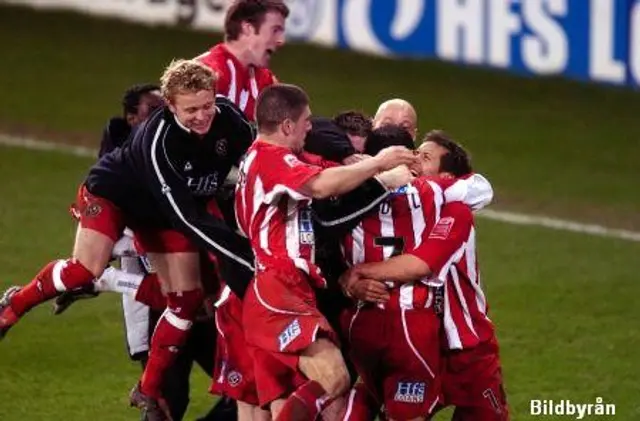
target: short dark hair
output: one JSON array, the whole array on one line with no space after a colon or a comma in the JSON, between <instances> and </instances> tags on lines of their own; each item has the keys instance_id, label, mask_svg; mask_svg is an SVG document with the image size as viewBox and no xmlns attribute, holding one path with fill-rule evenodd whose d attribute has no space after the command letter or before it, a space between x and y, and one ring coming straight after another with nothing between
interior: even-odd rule
<instances>
[{"instance_id":1,"label":"short dark hair","mask_svg":"<svg viewBox=\"0 0 640 421\"><path fill-rule=\"evenodd\" d=\"M276 84L268 87L263 90L258 97L256 107L256 120L259 132L269 134L275 132L278 126L287 119L298 120L309 103L309 99L305 91L296 85L286 84Z\"/></svg>"},{"instance_id":2,"label":"short dark hair","mask_svg":"<svg viewBox=\"0 0 640 421\"><path fill-rule=\"evenodd\" d=\"M425 135L423 142L434 142L448 151L449 152L441 157L440 168L439 167L440 172L446 172L450 173L456 177L460 177L469 174L473 171L471 164L471 158L467 151L458 143L442 130L432 130Z\"/></svg>"},{"instance_id":3,"label":"short dark hair","mask_svg":"<svg viewBox=\"0 0 640 421\"><path fill-rule=\"evenodd\" d=\"M371 118L365 114L358 111L350 110L338 114L333 118L333 122L342 129L349 135L366 137L371 133L373 124Z\"/></svg>"},{"instance_id":4,"label":"short dark hair","mask_svg":"<svg viewBox=\"0 0 640 421\"><path fill-rule=\"evenodd\" d=\"M160 86L153 84L137 84L128 88L125 92L122 100L123 114L124 118L129 114L133 114L137 113L142 97L146 94L148 94L153 91L160 91Z\"/></svg>"},{"instance_id":5,"label":"short dark hair","mask_svg":"<svg viewBox=\"0 0 640 421\"><path fill-rule=\"evenodd\" d=\"M236 0L229 8L226 13L224 25L225 41L232 41L237 40L242 30L242 22L249 22L253 27L257 33L264 21L266 13L275 12L279 13L286 19L289 14L289 7L281 0Z\"/></svg>"},{"instance_id":6,"label":"short dark hair","mask_svg":"<svg viewBox=\"0 0 640 421\"><path fill-rule=\"evenodd\" d=\"M412 150L417 149L411 135L404 127L397 125L384 125L372 131L367 138L365 144L364 153L373 156L380 152L381 150L391 146L404 146Z\"/></svg>"}]
</instances>

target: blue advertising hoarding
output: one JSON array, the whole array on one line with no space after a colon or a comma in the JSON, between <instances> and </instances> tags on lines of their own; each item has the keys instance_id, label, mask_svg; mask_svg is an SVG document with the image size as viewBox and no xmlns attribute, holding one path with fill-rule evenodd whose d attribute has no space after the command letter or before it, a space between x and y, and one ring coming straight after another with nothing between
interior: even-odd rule
<instances>
[{"instance_id":1,"label":"blue advertising hoarding","mask_svg":"<svg viewBox=\"0 0 640 421\"><path fill-rule=\"evenodd\" d=\"M291 39L389 56L439 59L469 65L487 66L529 75L560 75L580 80L638 87L640 83L640 0L285 0L291 10L287 25L287 34ZM91 14L115 16L149 24L181 24L204 30L221 30L230 0L0 0L8 3L29 4L37 8L67 8Z\"/></svg>"},{"instance_id":2,"label":"blue advertising hoarding","mask_svg":"<svg viewBox=\"0 0 640 421\"><path fill-rule=\"evenodd\" d=\"M338 0L337 15L337 44L341 47L388 55L438 59L465 64L488 66L533 75L563 75L582 80L637 86L640 80L640 0Z\"/></svg>"}]
</instances>

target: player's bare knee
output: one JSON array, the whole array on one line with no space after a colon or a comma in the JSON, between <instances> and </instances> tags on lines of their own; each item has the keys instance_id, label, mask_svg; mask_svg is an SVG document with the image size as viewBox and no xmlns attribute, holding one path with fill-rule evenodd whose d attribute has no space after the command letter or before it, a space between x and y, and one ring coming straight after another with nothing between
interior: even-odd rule
<instances>
[{"instance_id":1,"label":"player's bare knee","mask_svg":"<svg viewBox=\"0 0 640 421\"><path fill-rule=\"evenodd\" d=\"M344 394L348 391L350 385L350 381L349 374L343 359L341 355L338 350L339 358L332 365L333 372L332 370L330 381L330 385L325 389L332 397L336 397L340 396Z\"/></svg>"},{"instance_id":2,"label":"player's bare knee","mask_svg":"<svg viewBox=\"0 0 640 421\"><path fill-rule=\"evenodd\" d=\"M201 287L200 258L198 253L190 252L182 252L178 253L148 253L147 255L152 265L156 270L160 279L164 289L168 292L176 292L192 290Z\"/></svg>"},{"instance_id":3,"label":"player's bare knee","mask_svg":"<svg viewBox=\"0 0 640 421\"><path fill-rule=\"evenodd\" d=\"M285 403L285 399L279 399L272 401L270 404L270 411L271 419L276 420L281 411Z\"/></svg>"},{"instance_id":4,"label":"player's bare knee","mask_svg":"<svg viewBox=\"0 0 640 421\"><path fill-rule=\"evenodd\" d=\"M93 274L95 278L100 278L102 275L106 267L106 264L100 265L99 263L83 261L79 259L77 260Z\"/></svg>"},{"instance_id":5,"label":"player's bare knee","mask_svg":"<svg viewBox=\"0 0 640 421\"><path fill-rule=\"evenodd\" d=\"M264 410L257 406L254 406L253 415L253 420L256 421L270 421L272 420L270 412Z\"/></svg>"},{"instance_id":6,"label":"player's bare knee","mask_svg":"<svg viewBox=\"0 0 640 421\"><path fill-rule=\"evenodd\" d=\"M237 401L237 417L238 421L271 421L271 415L269 411L262 410L260 407L245 402Z\"/></svg>"},{"instance_id":7,"label":"player's bare knee","mask_svg":"<svg viewBox=\"0 0 640 421\"><path fill-rule=\"evenodd\" d=\"M300 369L309 379L317 381L330 396L335 397L342 395L348 390L349 384L349 374L339 349L331 342L325 339L320 339L307 348L301 356L300 361Z\"/></svg>"},{"instance_id":8,"label":"player's bare knee","mask_svg":"<svg viewBox=\"0 0 640 421\"><path fill-rule=\"evenodd\" d=\"M96 277L99 277L103 272L111 257L114 241L106 235L94 230L84 228L80 227L77 232L73 253L73 257Z\"/></svg>"},{"instance_id":9,"label":"player's bare knee","mask_svg":"<svg viewBox=\"0 0 640 421\"><path fill-rule=\"evenodd\" d=\"M254 406L245 402L237 401L237 421L254 421Z\"/></svg>"}]
</instances>

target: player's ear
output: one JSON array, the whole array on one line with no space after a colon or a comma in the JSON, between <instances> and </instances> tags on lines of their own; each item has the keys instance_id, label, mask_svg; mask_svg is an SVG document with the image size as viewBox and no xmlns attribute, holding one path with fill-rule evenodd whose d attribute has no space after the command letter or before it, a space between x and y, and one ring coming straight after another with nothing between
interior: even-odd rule
<instances>
[{"instance_id":1,"label":"player's ear","mask_svg":"<svg viewBox=\"0 0 640 421\"><path fill-rule=\"evenodd\" d=\"M248 36L249 35L256 33L254 26L250 22L246 21L243 21L241 24L241 30L243 34Z\"/></svg>"},{"instance_id":2,"label":"player's ear","mask_svg":"<svg viewBox=\"0 0 640 421\"><path fill-rule=\"evenodd\" d=\"M169 109L172 113L176 114L177 110L172 100L166 100L166 104Z\"/></svg>"},{"instance_id":3,"label":"player's ear","mask_svg":"<svg viewBox=\"0 0 640 421\"><path fill-rule=\"evenodd\" d=\"M291 134L293 131L293 122L291 119L287 118L282 123L282 130L283 134L287 136Z\"/></svg>"}]
</instances>

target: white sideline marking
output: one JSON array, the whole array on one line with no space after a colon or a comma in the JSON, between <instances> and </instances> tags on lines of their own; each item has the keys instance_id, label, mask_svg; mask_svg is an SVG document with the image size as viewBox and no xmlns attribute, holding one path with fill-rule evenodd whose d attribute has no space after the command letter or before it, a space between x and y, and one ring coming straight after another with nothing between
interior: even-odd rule
<instances>
[{"instance_id":1,"label":"white sideline marking","mask_svg":"<svg viewBox=\"0 0 640 421\"><path fill-rule=\"evenodd\" d=\"M543 216L539 216L503 211L498 211L487 209L478 213L478 216L488 219L505 222L510 224L538 226L558 230L568 231L587 234L595 236L622 239L636 242L640 242L640 232L620 229L615 229L593 224L586 224L572 221Z\"/></svg>"},{"instance_id":2,"label":"white sideline marking","mask_svg":"<svg viewBox=\"0 0 640 421\"><path fill-rule=\"evenodd\" d=\"M556 230L568 231L596 236L640 242L640 232L620 229L615 229L593 224L587 224L544 216L540 216L511 212L487 209L479 212L478 216L487 219L518 225L538 226ZM55 151L81 157L97 158L97 149L78 146L67 145L28 138L22 138L0 134L0 145L25 148L34 150Z\"/></svg>"},{"instance_id":3,"label":"white sideline marking","mask_svg":"<svg viewBox=\"0 0 640 421\"><path fill-rule=\"evenodd\" d=\"M61 152L67 154L82 157L93 158L97 158L99 150L80 146L67 145L53 142L44 141L28 138L17 137L3 134L0 134L0 145L23 148L32 150L53 151Z\"/></svg>"}]
</instances>

